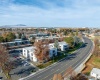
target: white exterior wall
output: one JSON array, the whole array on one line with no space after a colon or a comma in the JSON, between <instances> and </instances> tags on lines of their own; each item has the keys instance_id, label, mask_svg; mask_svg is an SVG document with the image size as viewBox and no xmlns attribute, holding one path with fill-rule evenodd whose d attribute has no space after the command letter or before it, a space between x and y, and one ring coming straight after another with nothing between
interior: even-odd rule
<instances>
[{"instance_id":1,"label":"white exterior wall","mask_svg":"<svg viewBox=\"0 0 100 80\"><path fill-rule=\"evenodd\" d=\"M90 75L90 76L95 77L95 78L100 79L100 75L99 75L95 73L91 72Z\"/></svg>"},{"instance_id":2,"label":"white exterior wall","mask_svg":"<svg viewBox=\"0 0 100 80\"><path fill-rule=\"evenodd\" d=\"M32 61L37 62L38 61L34 53L34 48L29 49L31 48L23 48L23 56L26 58L31 60ZM51 48L50 46L49 51L49 57L52 57L54 54L56 57L57 53L57 48ZM33 49L33 50L32 51L32 49Z\"/></svg>"},{"instance_id":3,"label":"white exterior wall","mask_svg":"<svg viewBox=\"0 0 100 80\"><path fill-rule=\"evenodd\" d=\"M31 60L32 61L37 62L37 59L34 53L34 51L28 50L23 48L23 56Z\"/></svg>"},{"instance_id":4,"label":"white exterior wall","mask_svg":"<svg viewBox=\"0 0 100 80\"><path fill-rule=\"evenodd\" d=\"M51 48L49 51L49 57L53 57L53 55L57 56L57 48Z\"/></svg>"},{"instance_id":5,"label":"white exterior wall","mask_svg":"<svg viewBox=\"0 0 100 80\"><path fill-rule=\"evenodd\" d=\"M27 58L27 50L23 48L23 56Z\"/></svg>"},{"instance_id":6,"label":"white exterior wall","mask_svg":"<svg viewBox=\"0 0 100 80\"><path fill-rule=\"evenodd\" d=\"M34 53L30 51L29 55L30 53L30 60L36 62L38 61Z\"/></svg>"},{"instance_id":7,"label":"white exterior wall","mask_svg":"<svg viewBox=\"0 0 100 80\"><path fill-rule=\"evenodd\" d=\"M60 47L61 51L66 51L64 46L67 46L67 50L69 48L67 44L59 44L59 49Z\"/></svg>"},{"instance_id":8,"label":"white exterior wall","mask_svg":"<svg viewBox=\"0 0 100 80\"><path fill-rule=\"evenodd\" d=\"M63 46L67 46L67 48L69 48L68 44L65 42L58 42L59 44L59 49L60 47L61 51L65 51L65 47ZM50 47L53 48L54 48L54 43L49 44Z\"/></svg>"}]
</instances>

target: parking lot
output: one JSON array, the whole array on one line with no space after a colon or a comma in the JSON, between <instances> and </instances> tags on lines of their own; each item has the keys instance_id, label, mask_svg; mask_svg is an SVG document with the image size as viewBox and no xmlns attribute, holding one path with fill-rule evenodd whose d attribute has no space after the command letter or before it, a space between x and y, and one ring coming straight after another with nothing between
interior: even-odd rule
<instances>
[{"instance_id":1,"label":"parking lot","mask_svg":"<svg viewBox=\"0 0 100 80\"><path fill-rule=\"evenodd\" d=\"M10 74L12 78L12 80L18 80L20 78L25 77L31 74L32 73L37 71L39 69L35 67L31 62L26 59L25 59L22 57L21 56L22 52L21 49L16 49L18 50L13 50L9 52L10 60L11 61L13 61L13 68L11 72L10 73Z\"/></svg>"}]
</instances>

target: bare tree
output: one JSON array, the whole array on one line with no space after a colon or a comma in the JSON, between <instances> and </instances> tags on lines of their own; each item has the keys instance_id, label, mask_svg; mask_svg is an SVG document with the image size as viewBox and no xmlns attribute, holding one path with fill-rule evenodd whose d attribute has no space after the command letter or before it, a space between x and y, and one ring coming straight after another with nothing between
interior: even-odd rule
<instances>
[{"instance_id":1,"label":"bare tree","mask_svg":"<svg viewBox=\"0 0 100 80\"><path fill-rule=\"evenodd\" d=\"M88 78L84 75L80 73L77 75L73 68L70 66L66 71L64 75L64 78L67 77L71 78L69 79L72 80L88 80Z\"/></svg>"},{"instance_id":2,"label":"bare tree","mask_svg":"<svg viewBox=\"0 0 100 80\"><path fill-rule=\"evenodd\" d=\"M2 45L1 43L0 46L0 66L3 70L3 68L5 64L8 60L8 53L7 49L3 46Z\"/></svg>"},{"instance_id":3,"label":"bare tree","mask_svg":"<svg viewBox=\"0 0 100 80\"><path fill-rule=\"evenodd\" d=\"M76 74L72 67L70 66L65 72L63 76L65 77L70 75L70 77L75 76L76 76Z\"/></svg>"},{"instance_id":4,"label":"bare tree","mask_svg":"<svg viewBox=\"0 0 100 80\"><path fill-rule=\"evenodd\" d=\"M49 59L49 51L48 42L38 41L40 42L35 42L34 44L36 48L35 49L35 54L37 58L39 61L40 62L42 62Z\"/></svg>"},{"instance_id":5,"label":"bare tree","mask_svg":"<svg viewBox=\"0 0 100 80\"><path fill-rule=\"evenodd\" d=\"M6 48L4 46L3 47L1 43L0 46L0 66L2 70L5 74L7 77L8 79L9 77L9 72L10 72L12 68L11 69L12 64L11 66L10 62L8 62L9 60L8 52Z\"/></svg>"}]
</instances>

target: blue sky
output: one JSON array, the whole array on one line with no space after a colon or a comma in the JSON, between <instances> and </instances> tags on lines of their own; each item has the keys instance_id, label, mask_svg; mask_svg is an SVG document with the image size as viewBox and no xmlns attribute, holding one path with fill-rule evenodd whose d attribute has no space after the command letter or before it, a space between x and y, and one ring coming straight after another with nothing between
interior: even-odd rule
<instances>
[{"instance_id":1,"label":"blue sky","mask_svg":"<svg viewBox=\"0 0 100 80\"><path fill-rule=\"evenodd\" d=\"M100 27L100 0L0 0L0 25L11 25L20 24L24 24L28 26L43 27Z\"/></svg>"}]
</instances>

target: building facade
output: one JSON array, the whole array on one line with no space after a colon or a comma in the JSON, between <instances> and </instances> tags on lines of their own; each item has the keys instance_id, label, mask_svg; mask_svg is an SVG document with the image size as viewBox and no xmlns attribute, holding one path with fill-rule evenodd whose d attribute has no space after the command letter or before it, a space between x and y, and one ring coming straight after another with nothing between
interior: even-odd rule
<instances>
[{"instance_id":1,"label":"building facade","mask_svg":"<svg viewBox=\"0 0 100 80\"><path fill-rule=\"evenodd\" d=\"M35 49L35 47L31 46L32 47L27 47L23 48L23 56L28 59L32 61L37 62L38 60L35 55L34 53ZM50 58L54 56L57 56L57 50L58 49L49 47L49 56Z\"/></svg>"}]
</instances>

